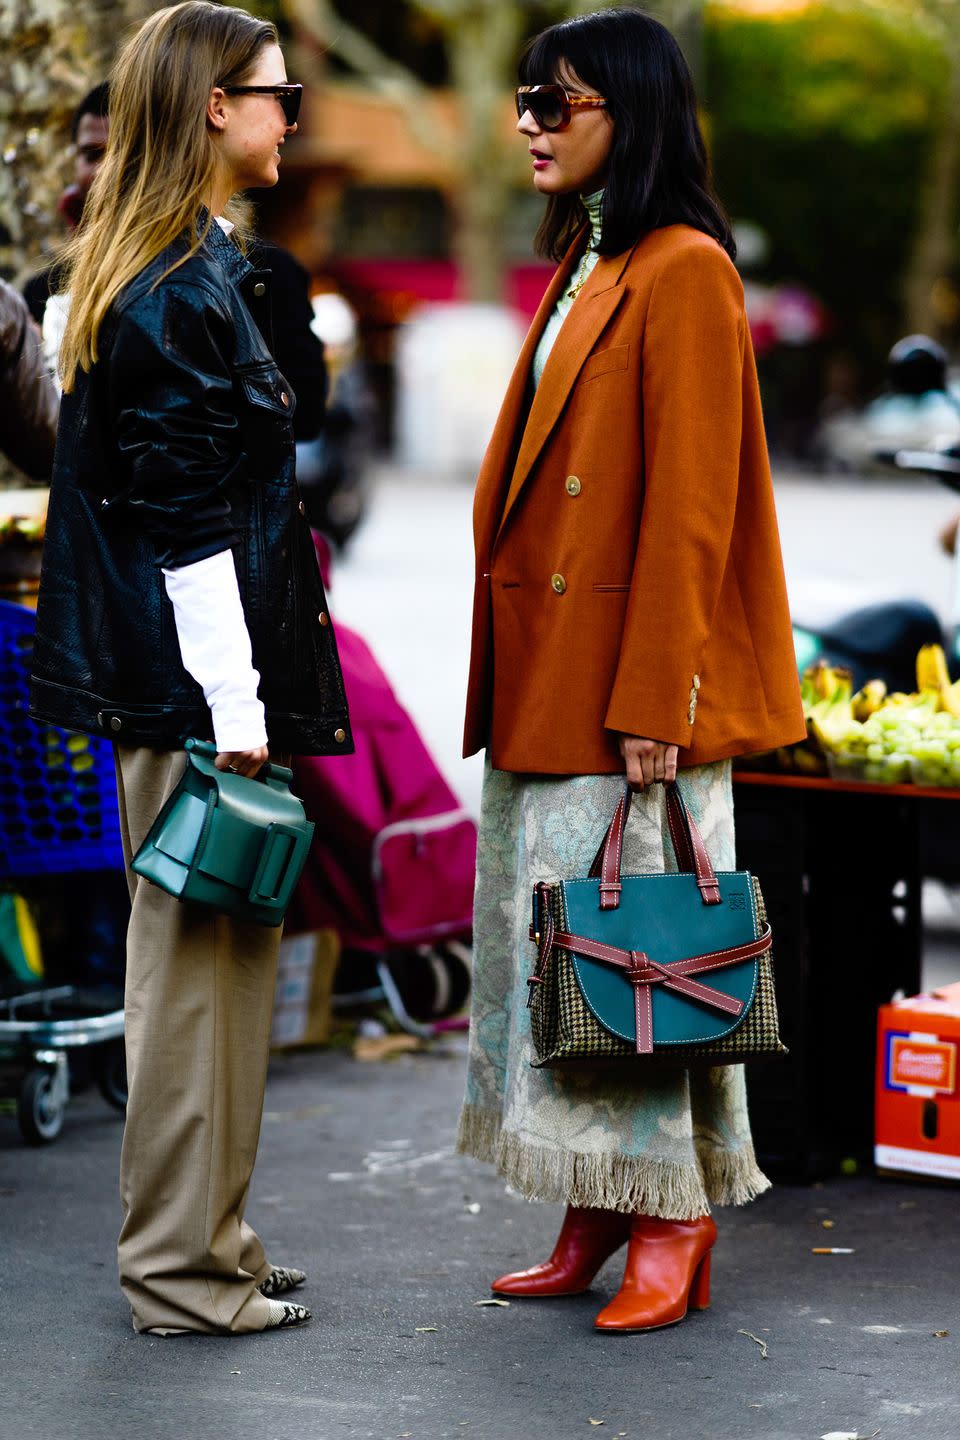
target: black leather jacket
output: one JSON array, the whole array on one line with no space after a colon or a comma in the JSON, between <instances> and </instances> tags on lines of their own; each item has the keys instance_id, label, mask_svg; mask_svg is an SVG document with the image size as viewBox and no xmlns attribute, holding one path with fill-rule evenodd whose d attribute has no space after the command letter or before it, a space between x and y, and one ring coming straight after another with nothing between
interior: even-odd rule
<instances>
[{"instance_id":1,"label":"black leather jacket","mask_svg":"<svg viewBox=\"0 0 960 1440\"><path fill-rule=\"evenodd\" d=\"M198 252L162 280L158 278L187 246L181 240L152 262L119 296L101 332L98 361L63 399L47 523L33 662L31 713L38 719L134 745L177 749L190 734L212 739L212 721L200 687L182 666L174 616L161 572L233 548L270 744L279 752L326 754L350 752L352 743L341 672L307 519L297 490L291 417L295 401L267 346L270 272L254 270L215 223Z\"/></svg>"}]
</instances>

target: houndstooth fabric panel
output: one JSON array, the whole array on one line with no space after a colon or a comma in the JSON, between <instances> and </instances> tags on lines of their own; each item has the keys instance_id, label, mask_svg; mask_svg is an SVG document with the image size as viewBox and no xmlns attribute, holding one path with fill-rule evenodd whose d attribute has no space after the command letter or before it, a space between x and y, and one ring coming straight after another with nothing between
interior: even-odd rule
<instances>
[{"instance_id":1,"label":"houndstooth fabric panel","mask_svg":"<svg viewBox=\"0 0 960 1440\"><path fill-rule=\"evenodd\" d=\"M610 1033L599 1023L583 999L569 952L555 946L541 983L536 989L530 1016L538 1067L592 1059L629 1058L641 1066L666 1058L684 1065L738 1063L749 1058L786 1052L780 1039L771 954L761 957L758 969L758 982L753 1004L742 1024L727 1035L705 1044L660 1046L653 1056L636 1056L634 1045ZM555 925L561 930L568 930L560 885L551 888L550 901ZM751 877L760 930L767 924L766 910L757 880Z\"/></svg>"}]
</instances>

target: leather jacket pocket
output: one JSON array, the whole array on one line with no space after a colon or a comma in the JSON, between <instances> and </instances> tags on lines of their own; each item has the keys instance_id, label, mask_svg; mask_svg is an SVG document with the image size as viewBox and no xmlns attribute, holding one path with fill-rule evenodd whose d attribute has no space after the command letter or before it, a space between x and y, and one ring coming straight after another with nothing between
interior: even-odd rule
<instances>
[{"instance_id":1,"label":"leather jacket pocket","mask_svg":"<svg viewBox=\"0 0 960 1440\"><path fill-rule=\"evenodd\" d=\"M291 421L296 405L295 397L288 383L276 367L271 365L259 365L248 369L238 369L237 378L245 400L257 409L270 412L279 419Z\"/></svg>"}]
</instances>

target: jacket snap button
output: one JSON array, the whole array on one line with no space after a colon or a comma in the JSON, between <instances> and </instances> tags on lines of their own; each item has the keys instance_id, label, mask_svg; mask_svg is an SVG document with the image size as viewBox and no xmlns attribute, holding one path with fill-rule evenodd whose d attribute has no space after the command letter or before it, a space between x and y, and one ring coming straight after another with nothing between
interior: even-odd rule
<instances>
[{"instance_id":1,"label":"jacket snap button","mask_svg":"<svg viewBox=\"0 0 960 1440\"><path fill-rule=\"evenodd\" d=\"M97 723L100 727L104 727L104 717L102 712L97 712Z\"/></svg>"},{"instance_id":2,"label":"jacket snap button","mask_svg":"<svg viewBox=\"0 0 960 1440\"><path fill-rule=\"evenodd\" d=\"M110 722L110 726L113 731L119 731L122 727L122 721L116 716L111 718Z\"/></svg>"},{"instance_id":3,"label":"jacket snap button","mask_svg":"<svg viewBox=\"0 0 960 1440\"><path fill-rule=\"evenodd\" d=\"M321 611L318 616L318 619L321 626L325 627L329 625L329 618L327 612Z\"/></svg>"},{"instance_id":4,"label":"jacket snap button","mask_svg":"<svg viewBox=\"0 0 960 1440\"><path fill-rule=\"evenodd\" d=\"M266 294L266 286L264 282L256 282L253 288L254 297L261 298Z\"/></svg>"},{"instance_id":5,"label":"jacket snap button","mask_svg":"<svg viewBox=\"0 0 960 1440\"><path fill-rule=\"evenodd\" d=\"M567 477L565 484L566 491L571 497L575 497L581 493L581 480L577 477L572 475Z\"/></svg>"},{"instance_id":6,"label":"jacket snap button","mask_svg":"<svg viewBox=\"0 0 960 1440\"><path fill-rule=\"evenodd\" d=\"M298 510L301 515L305 515L306 511L304 502L301 500L298 504Z\"/></svg>"},{"instance_id":7,"label":"jacket snap button","mask_svg":"<svg viewBox=\"0 0 960 1440\"><path fill-rule=\"evenodd\" d=\"M565 579L561 574L555 573L551 578L551 585L554 591L559 595L565 594L567 586Z\"/></svg>"},{"instance_id":8,"label":"jacket snap button","mask_svg":"<svg viewBox=\"0 0 960 1440\"><path fill-rule=\"evenodd\" d=\"M338 744L344 743L346 739L346 733L344 729L338 728L335 733L334 738Z\"/></svg>"},{"instance_id":9,"label":"jacket snap button","mask_svg":"<svg viewBox=\"0 0 960 1440\"><path fill-rule=\"evenodd\" d=\"M285 392L281 392L280 397L281 402L285 407L289 406L289 395Z\"/></svg>"}]
</instances>

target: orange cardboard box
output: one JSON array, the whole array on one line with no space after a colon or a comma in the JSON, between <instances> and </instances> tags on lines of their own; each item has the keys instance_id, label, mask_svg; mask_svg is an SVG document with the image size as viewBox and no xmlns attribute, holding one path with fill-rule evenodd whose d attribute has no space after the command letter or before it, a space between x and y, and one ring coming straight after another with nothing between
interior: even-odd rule
<instances>
[{"instance_id":1,"label":"orange cardboard box","mask_svg":"<svg viewBox=\"0 0 960 1440\"><path fill-rule=\"evenodd\" d=\"M879 1009L875 1110L875 1164L881 1169L960 1179L960 1064L960 983L883 1006Z\"/></svg>"}]
</instances>

